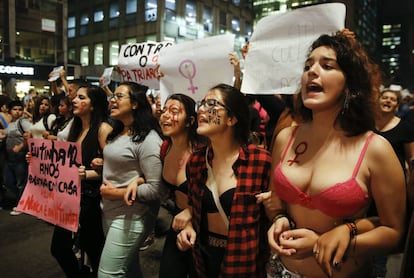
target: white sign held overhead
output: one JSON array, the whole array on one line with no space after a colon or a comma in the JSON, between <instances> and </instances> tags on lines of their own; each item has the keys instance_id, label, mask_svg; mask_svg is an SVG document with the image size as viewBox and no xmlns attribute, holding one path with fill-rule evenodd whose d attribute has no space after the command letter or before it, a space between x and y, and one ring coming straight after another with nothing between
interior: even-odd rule
<instances>
[{"instance_id":1,"label":"white sign held overhead","mask_svg":"<svg viewBox=\"0 0 414 278\"><path fill-rule=\"evenodd\" d=\"M260 20L257 25L250 40L249 49L244 66L245 68L241 91L250 94L272 94L279 93L292 94L296 92L299 87L300 79L307 53L312 42L322 34L330 34L344 28L345 16L346 9L344 4L340 3L329 3L297 9L281 14L270 15Z\"/></svg>"},{"instance_id":2,"label":"white sign held overhead","mask_svg":"<svg viewBox=\"0 0 414 278\"><path fill-rule=\"evenodd\" d=\"M130 81L145 85L152 89L159 89L159 81L157 78L157 66L159 54L162 49L170 47L173 44L170 42L147 42L143 43L127 44L121 46L118 62L118 71L123 81Z\"/></svg>"},{"instance_id":3,"label":"white sign held overhead","mask_svg":"<svg viewBox=\"0 0 414 278\"><path fill-rule=\"evenodd\" d=\"M49 74L49 78L48 81L51 82L56 81L58 78L59 80L60 74L59 75L60 72L63 68L63 66L57 66L59 67L54 67L50 75Z\"/></svg>"},{"instance_id":4,"label":"white sign held overhead","mask_svg":"<svg viewBox=\"0 0 414 278\"><path fill-rule=\"evenodd\" d=\"M113 71L113 67L107 67L109 68L105 68L103 73L101 77L102 81L101 86L104 87L109 85L111 81L111 76Z\"/></svg>"},{"instance_id":5,"label":"white sign held overhead","mask_svg":"<svg viewBox=\"0 0 414 278\"><path fill-rule=\"evenodd\" d=\"M164 75L160 80L160 89L162 104L169 94L180 93L188 95L197 100L201 100L210 88L220 83L224 83L232 85L233 73L233 66L230 64L228 56L234 50L234 35L222 35L181 43L162 50L159 58L160 70Z\"/></svg>"}]
</instances>

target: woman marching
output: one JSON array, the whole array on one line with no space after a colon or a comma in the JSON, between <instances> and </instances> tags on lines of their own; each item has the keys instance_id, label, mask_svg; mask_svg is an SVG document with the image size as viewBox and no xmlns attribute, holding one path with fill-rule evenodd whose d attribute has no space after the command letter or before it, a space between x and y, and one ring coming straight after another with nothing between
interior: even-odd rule
<instances>
[{"instance_id":1,"label":"woman marching","mask_svg":"<svg viewBox=\"0 0 414 278\"><path fill-rule=\"evenodd\" d=\"M113 121L113 131L109 134L107 143L103 153L104 158L103 169L103 182L100 190L103 200L103 218L106 234L106 240L99 266L99 277L142 277L139 260L139 247L154 226L161 200L167 193L161 182L162 167L160 157L160 147L162 143L160 127L146 98L147 87L131 82L122 82L111 97L110 106L110 116ZM137 193L130 197L130 206L124 203L124 196L129 183L137 189Z\"/></svg>"},{"instance_id":2,"label":"woman marching","mask_svg":"<svg viewBox=\"0 0 414 278\"><path fill-rule=\"evenodd\" d=\"M372 73L372 66L366 53L350 32L345 30L332 35L322 35L312 45L303 70L300 95L298 102L299 112L303 120L299 126L286 128L280 132L274 144L271 183L279 204L279 212L274 215L274 222L268 233L269 243L274 253L272 265L272 277L284 277L288 275L293 277L370 277L372 271L371 260L373 255L388 254L396 250L401 244L404 231L405 209L405 184L403 171L391 146L385 139L372 132L374 126L373 109L375 86ZM375 202L378 210L379 220L376 224L364 217L371 201Z\"/></svg>"},{"instance_id":3,"label":"woman marching","mask_svg":"<svg viewBox=\"0 0 414 278\"><path fill-rule=\"evenodd\" d=\"M192 211L192 220L180 233L177 238L177 244L180 250L187 250L191 247L197 277L265 277L265 259L268 255L268 246L265 233L268 222L263 206L257 203L255 196L259 193L267 191L268 177L270 166L270 157L267 151L252 144L248 146L249 128L249 109L244 96L236 88L223 84L219 84L211 89L201 102L197 112L198 124L197 133L207 137L210 141L209 145L194 152L191 156L188 163L189 201Z\"/></svg>"}]
</instances>

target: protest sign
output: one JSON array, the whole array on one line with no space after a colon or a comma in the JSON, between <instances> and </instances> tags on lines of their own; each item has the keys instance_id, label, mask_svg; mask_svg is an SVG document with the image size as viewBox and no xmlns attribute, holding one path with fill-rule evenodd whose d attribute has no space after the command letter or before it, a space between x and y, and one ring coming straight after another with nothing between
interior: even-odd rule
<instances>
[{"instance_id":1,"label":"protest sign","mask_svg":"<svg viewBox=\"0 0 414 278\"><path fill-rule=\"evenodd\" d=\"M102 85L102 87L107 86L110 84L111 80L111 76L113 71L113 67L107 67L109 68L105 68L103 73L101 77L102 81L101 87Z\"/></svg>"},{"instance_id":2,"label":"protest sign","mask_svg":"<svg viewBox=\"0 0 414 278\"><path fill-rule=\"evenodd\" d=\"M234 35L219 35L178 44L162 50L159 58L160 70L164 75L160 80L160 90L162 103L164 103L167 96L176 93L180 93L188 95L197 100L201 100L211 87L220 83L224 83L232 85L233 74L234 70L229 61L229 53L234 52Z\"/></svg>"},{"instance_id":3,"label":"protest sign","mask_svg":"<svg viewBox=\"0 0 414 278\"><path fill-rule=\"evenodd\" d=\"M29 139L28 142L31 159L29 166L28 180L25 188L16 210L33 215L48 222L62 227L73 232L77 231L79 219L81 189L78 168L81 164L81 149L78 143L37 139Z\"/></svg>"},{"instance_id":4,"label":"protest sign","mask_svg":"<svg viewBox=\"0 0 414 278\"><path fill-rule=\"evenodd\" d=\"M121 46L118 62L118 71L123 81L130 81L145 85L152 89L159 89L159 81L157 78L157 70L156 68L160 51L171 46L172 42L146 42L144 43L126 44Z\"/></svg>"},{"instance_id":5,"label":"protest sign","mask_svg":"<svg viewBox=\"0 0 414 278\"><path fill-rule=\"evenodd\" d=\"M60 72L63 68L63 66L57 66L59 67L54 67L50 75L49 74L49 78L48 81L51 82L56 81L60 76L59 74Z\"/></svg>"},{"instance_id":6,"label":"protest sign","mask_svg":"<svg viewBox=\"0 0 414 278\"><path fill-rule=\"evenodd\" d=\"M293 94L298 90L302 72L308 50L312 42L322 34L330 34L344 28L345 16L345 5L341 3L329 3L319 5L311 6L294 10L281 14L274 14L261 19L258 23L250 40L249 49L244 65L245 69L243 79L241 92L251 94L271 94L280 93Z\"/></svg>"}]
</instances>

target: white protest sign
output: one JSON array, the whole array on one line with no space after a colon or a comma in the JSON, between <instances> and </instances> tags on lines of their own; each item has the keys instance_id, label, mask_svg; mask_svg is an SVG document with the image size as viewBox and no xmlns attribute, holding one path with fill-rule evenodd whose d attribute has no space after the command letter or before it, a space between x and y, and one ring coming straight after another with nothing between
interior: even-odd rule
<instances>
[{"instance_id":1,"label":"white protest sign","mask_svg":"<svg viewBox=\"0 0 414 278\"><path fill-rule=\"evenodd\" d=\"M345 5L341 3L330 3L307 7L280 14L271 15L264 18L259 21L250 40L249 49L244 66L245 68L241 91L250 94L273 94L278 93L293 94L298 90L302 72L308 50L312 42L322 34L330 34L344 28L345 16Z\"/></svg>"},{"instance_id":2,"label":"white protest sign","mask_svg":"<svg viewBox=\"0 0 414 278\"><path fill-rule=\"evenodd\" d=\"M107 67L109 68L105 68L103 73L101 77L102 81L101 85L102 87L107 86L110 84L111 80L111 76L113 71L113 67Z\"/></svg>"},{"instance_id":3,"label":"white protest sign","mask_svg":"<svg viewBox=\"0 0 414 278\"><path fill-rule=\"evenodd\" d=\"M49 78L48 81L51 82L56 81L60 76L59 74L60 72L63 68L63 66L57 66L59 67L54 67L50 75L49 74Z\"/></svg>"},{"instance_id":4,"label":"white protest sign","mask_svg":"<svg viewBox=\"0 0 414 278\"><path fill-rule=\"evenodd\" d=\"M159 81L157 78L157 70L156 68L159 54L162 48L167 48L173 44L170 42L146 42L144 43L126 44L121 46L118 63L119 72L123 81L130 81L145 85L152 89L159 89Z\"/></svg>"},{"instance_id":5,"label":"white protest sign","mask_svg":"<svg viewBox=\"0 0 414 278\"><path fill-rule=\"evenodd\" d=\"M220 35L192 41L184 42L162 50L159 58L160 70L164 75L160 80L161 101L164 103L169 94L179 93L189 95L195 100L201 100L210 88L220 83L232 84L233 74L233 66L230 64L228 56L234 49L234 35L231 34L227 35Z\"/></svg>"}]
</instances>

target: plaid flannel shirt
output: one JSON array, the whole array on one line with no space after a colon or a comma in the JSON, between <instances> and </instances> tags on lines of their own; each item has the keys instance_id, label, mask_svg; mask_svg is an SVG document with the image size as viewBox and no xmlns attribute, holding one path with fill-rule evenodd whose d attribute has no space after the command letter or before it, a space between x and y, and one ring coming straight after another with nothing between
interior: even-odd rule
<instances>
[{"instance_id":1,"label":"plaid flannel shirt","mask_svg":"<svg viewBox=\"0 0 414 278\"><path fill-rule=\"evenodd\" d=\"M269 256L269 248L267 238L267 230L269 226L269 222L261 204L256 204L255 195L268 190L268 183L271 164L271 158L268 152L254 145L250 145L246 147L241 147L239 157L233 165L233 170L237 179L237 183L231 209L227 242L227 246L222 264L220 277L266 277L265 265ZM187 165L187 176L189 183L189 202L192 207L192 223L197 235L197 239L193 251L194 264L199 277L205 277L205 267L202 256L200 242L201 234L209 231L200 231L201 216L203 208L201 201L204 194L203 185L207 179L207 171L205 157L207 146L193 153ZM208 157L210 165L213 157L213 152L210 147Z\"/></svg>"}]
</instances>

